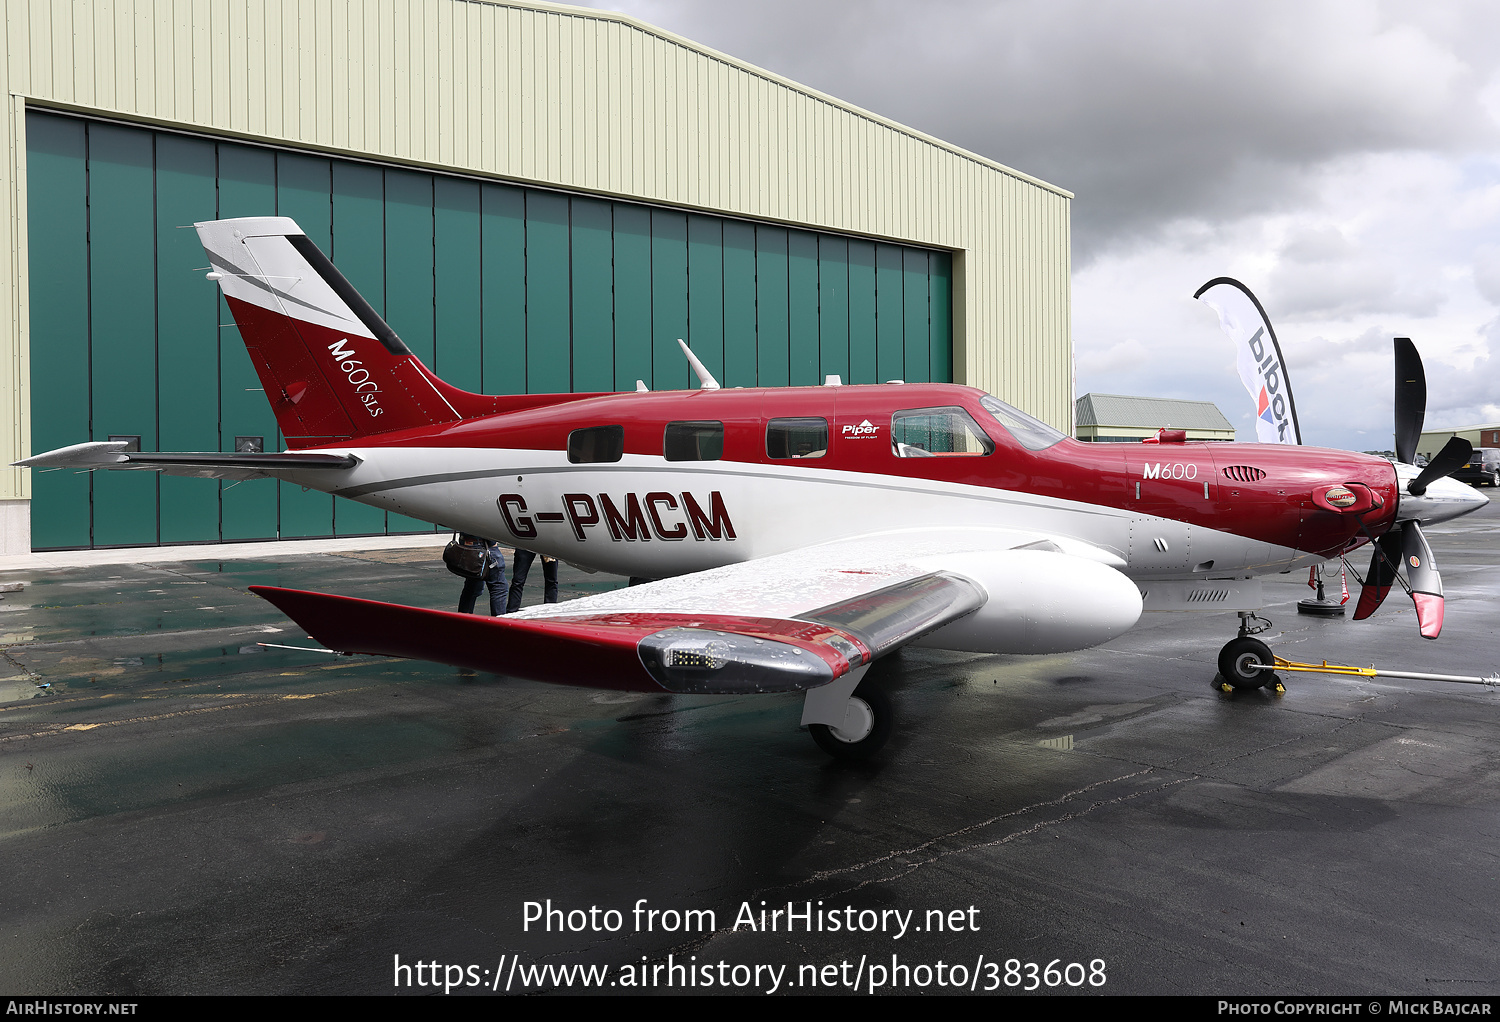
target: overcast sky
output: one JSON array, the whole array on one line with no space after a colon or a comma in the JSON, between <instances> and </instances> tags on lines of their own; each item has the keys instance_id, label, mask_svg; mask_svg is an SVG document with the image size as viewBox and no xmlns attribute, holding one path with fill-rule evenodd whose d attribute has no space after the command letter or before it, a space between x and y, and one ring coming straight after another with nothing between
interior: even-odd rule
<instances>
[{"instance_id":1,"label":"overcast sky","mask_svg":"<svg viewBox=\"0 0 1500 1022\"><path fill-rule=\"evenodd\" d=\"M624 12L1071 190L1073 203L1073 316L1078 390L1214 400L1240 431L1239 439L1254 440L1252 409L1213 311L1190 297L1206 281L1222 274L1240 279L1260 297L1282 343L1306 443L1357 449L1391 448L1392 335L1411 335L1427 362L1429 427L1500 421L1500 288L1500 5L1465 3L1294 2L1216 3L1199 0L936 2L605 0L590 5Z\"/></svg>"}]
</instances>

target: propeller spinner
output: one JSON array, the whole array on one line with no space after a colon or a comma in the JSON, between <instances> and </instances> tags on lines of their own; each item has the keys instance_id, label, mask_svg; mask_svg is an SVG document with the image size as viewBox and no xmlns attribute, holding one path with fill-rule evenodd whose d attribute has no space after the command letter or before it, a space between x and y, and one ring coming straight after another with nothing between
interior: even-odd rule
<instances>
[{"instance_id":1,"label":"propeller spinner","mask_svg":"<svg viewBox=\"0 0 1500 1022\"><path fill-rule=\"evenodd\" d=\"M1426 380L1420 356L1410 338L1396 337L1395 342L1395 379L1394 402L1396 463L1395 468L1401 491L1396 524L1374 544L1372 559L1353 618L1362 621L1378 609L1394 582L1399 582L1413 599L1422 636L1435 640L1443 624L1444 600L1441 578L1421 526L1465 515L1485 505L1489 500L1469 486L1447 477L1471 459L1473 446L1462 438L1453 437L1425 468L1418 468L1413 462L1425 418Z\"/></svg>"}]
</instances>

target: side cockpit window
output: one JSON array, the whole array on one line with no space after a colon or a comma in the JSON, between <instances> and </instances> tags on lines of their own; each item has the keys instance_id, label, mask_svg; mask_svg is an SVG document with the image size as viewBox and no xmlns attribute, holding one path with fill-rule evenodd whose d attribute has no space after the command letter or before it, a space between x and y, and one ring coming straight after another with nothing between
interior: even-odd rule
<instances>
[{"instance_id":1,"label":"side cockpit window","mask_svg":"<svg viewBox=\"0 0 1500 1022\"><path fill-rule=\"evenodd\" d=\"M829 429L827 420L820 417L774 418L768 422L766 432L766 449L768 457L774 459L794 459L823 457L827 452L829 443Z\"/></svg>"},{"instance_id":2,"label":"side cockpit window","mask_svg":"<svg viewBox=\"0 0 1500 1022\"><path fill-rule=\"evenodd\" d=\"M895 413L892 418L891 440L893 453L900 457L982 456L990 454L995 445L964 409L956 406L942 407L905 410Z\"/></svg>"},{"instance_id":3,"label":"side cockpit window","mask_svg":"<svg viewBox=\"0 0 1500 1022\"><path fill-rule=\"evenodd\" d=\"M681 421L668 423L665 428L663 444L664 459L668 461L718 461L723 457L724 429L723 421Z\"/></svg>"},{"instance_id":4,"label":"side cockpit window","mask_svg":"<svg viewBox=\"0 0 1500 1022\"><path fill-rule=\"evenodd\" d=\"M1064 434L1043 422L989 395L981 397L981 405L1025 448L1032 451L1043 450L1055 444L1064 438Z\"/></svg>"},{"instance_id":5,"label":"side cockpit window","mask_svg":"<svg viewBox=\"0 0 1500 1022\"><path fill-rule=\"evenodd\" d=\"M620 462L623 455L623 425L607 425L573 430L568 437L568 460L575 464Z\"/></svg>"}]
</instances>

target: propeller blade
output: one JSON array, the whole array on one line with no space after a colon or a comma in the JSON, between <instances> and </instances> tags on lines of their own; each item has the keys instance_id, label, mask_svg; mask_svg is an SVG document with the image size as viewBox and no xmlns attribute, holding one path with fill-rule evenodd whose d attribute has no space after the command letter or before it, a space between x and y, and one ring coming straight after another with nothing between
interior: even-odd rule
<instances>
[{"instance_id":1,"label":"propeller blade","mask_svg":"<svg viewBox=\"0 0 1500 1022\"><path fill-rule=\"evenodd\" d=\"M1442 582L1429 545L1417 520L1401 524L1401 555L1418 618L1420 632L1425 638L1436 639L1442 630L1444 611L1444 600Z\"/></svg>"},{"instance_id":2,"label":"propeller blade","mask_svg":"<svg viewBox=\"0 0 1500 1022\"><path fill-rule=\"evenodd\" d=\"M1427 396L1425 374L1420 356L1410 338L1396 336L1394 340L1395 352L1395 386L1394 395L1395 449L1398 462L1413 464L1424 420Z\"/></svg>"},{"instance_id":3,"label":"propeller blade","mask_svg":"<svg viewBox=\"0 0 1500 1022\"><path fill-rule=\"evenodd\" d=\"M1353 617L1355 621L1367 619L1380 607L1395 580L1394 565L1401 554L1401 535L1392 529L1380 537L1374 546L1370 570L1362 584L1360 595Z\"/></svg>"},{"instance_id":4,"label":"propeller blade","mask_svg":"<svg viewBox=\"0 0 1500 1022\"><path fill-rule=\"evenodd\" d=\"M1406 488L1414 496L1422 496L1430 484L1438 479L1443 478L1467 464L1473 454L1473 446L1469 441L1454 436Z\"/></svg>"}]
</instances>

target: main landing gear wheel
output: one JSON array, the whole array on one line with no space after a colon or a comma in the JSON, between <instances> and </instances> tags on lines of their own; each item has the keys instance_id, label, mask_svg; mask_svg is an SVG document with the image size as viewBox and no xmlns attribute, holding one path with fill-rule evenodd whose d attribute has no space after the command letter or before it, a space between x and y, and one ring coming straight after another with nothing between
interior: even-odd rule
<instances>
[{"instance_id":1,"label":"main landing gear wheel","mask_svg":"<svg viewBox=\"0 0 1500 1022\"><path fill-rule=\"evenodd\" d=\"M816 723L807 726L814 741L823 751L836 758L848 761L864 760L880 749L889 738L893 727L893 708L890 697L873 682L863 681L849 698L849 705L843 726L839 727Z\"/></svg>"},{"instance_id":2,"label":"main landing gear wheel","mask_svg":"<svg viewBox=\"0 0 1500 1022\"><path fill-rule=\"evenodd\" d=\"M1268 684L1277 685L1277 680L1273 672L1254 669L1247 665L1254 664L1274 664L1274 658L1269 647L1262 641L1249 637L1239 637L1226 644L1218 654L1218 669L1224 683L1236 691L1249 691L1259 689Z\"/></svg>"}]
</instances>

